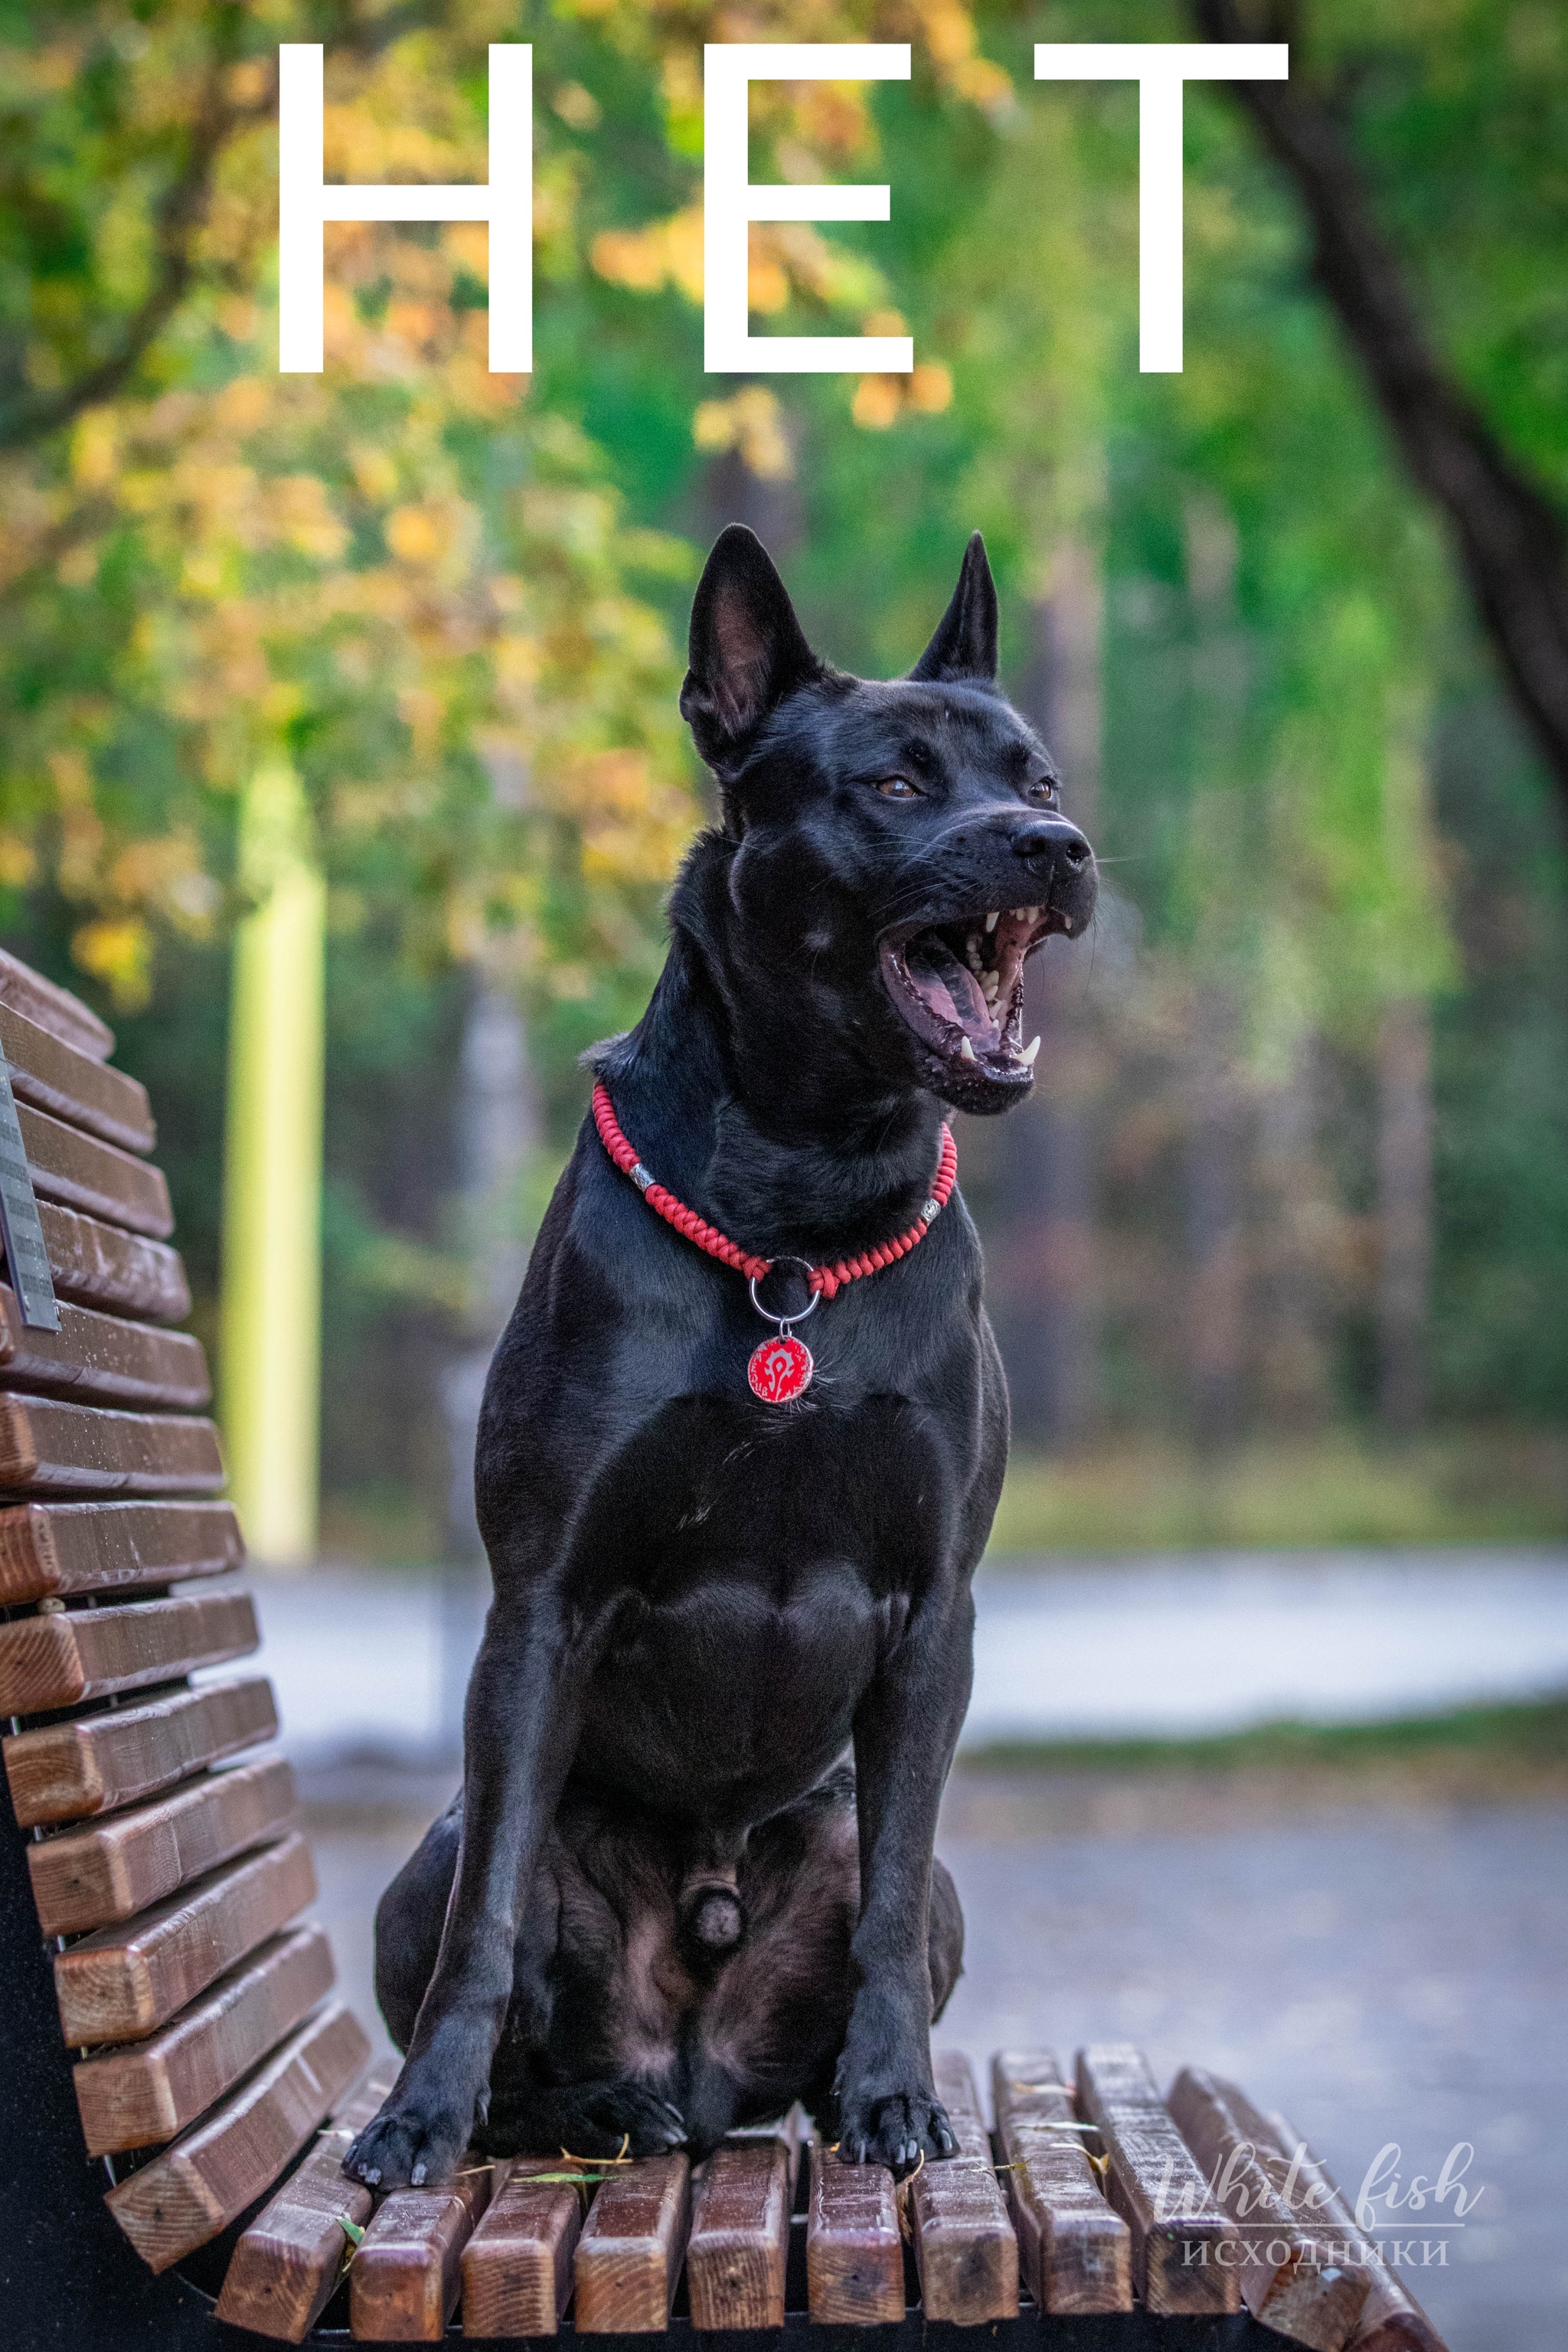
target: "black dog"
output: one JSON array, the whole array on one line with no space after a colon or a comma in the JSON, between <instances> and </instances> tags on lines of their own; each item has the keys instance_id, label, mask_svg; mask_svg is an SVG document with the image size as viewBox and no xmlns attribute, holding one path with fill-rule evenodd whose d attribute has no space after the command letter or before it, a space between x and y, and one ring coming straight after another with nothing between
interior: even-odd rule
<instances>
[{"instance_id":1,"label":"black dog","mask_svg":"<svg viewBox=\"0 0 1568 2352\"><path fill-rule=\"evenodd\" d=\"M663 1223L585 1122L490 1370L479 1437L475 1489L496 1592L467 1700L465 1793L386 1897L378 1923L378 1981L407 2059L395 2092L345 2158L351 2174L387 2187L448 2172L479 2126L495 2147L710 2146L733 2121L829 2095L844 2157L906 2168L955 2147L930 2072L929 2025L958 1965L957 1906L931 1855L938 1805L971 1688L972 1580L999 1496L1007 1443L1005 1385L981 1299L980 1249L957 1193L918 1247L821 1303L809 1326L816 1378L793 1403L753 1398L747 1360L765 1335L742 1276ZM1009 1108L1033 1084L1021 1034L1023 959L1049 930L1081 931L1097 890L1089 844L1061 814L1051 760L995 686L996 596L978 535L937 633L908 680L869 683L835 673L808 649L782 583L755 538L733 527L717 541L696 594L681 709L721 790L723 824L695 842L673 897L670 956L641 1024L593 1057L626 1137L661 1185L742 1248L780 1261L760 1288L763 1307L805 1320L806 1269L872 1249L921 1222L940 1159L940 1098L975 1114Z\"/></svg>"}]
</instances>

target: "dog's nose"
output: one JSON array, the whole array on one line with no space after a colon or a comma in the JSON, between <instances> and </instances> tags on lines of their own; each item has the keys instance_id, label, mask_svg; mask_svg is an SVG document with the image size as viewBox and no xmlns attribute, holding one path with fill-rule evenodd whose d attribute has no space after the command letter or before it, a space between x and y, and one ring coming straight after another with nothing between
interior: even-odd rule
<instances>
[{"instance_id":1,"label":"dog's nose","mask_svg":"<svg viewBox=\"0 0 1568 2352\"><path fill-rule=\"evenodd\" d=\"M1039 816L1028 820L1012 835L1011 845L1014 853L1029 865L1044 868L1048 862L1053 868L1058 859L1070 874L1079 872L1089 862L1092 855L1088 839L1066 819Z\"/></svg>"}]
</instances>

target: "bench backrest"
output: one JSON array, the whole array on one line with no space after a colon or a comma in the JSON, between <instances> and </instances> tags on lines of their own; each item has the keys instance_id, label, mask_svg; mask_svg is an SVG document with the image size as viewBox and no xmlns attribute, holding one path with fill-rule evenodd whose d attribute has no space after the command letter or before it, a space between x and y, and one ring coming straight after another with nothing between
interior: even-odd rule
<instances>
[{"instance_id":1,"label":"bench backrest","mask_svg":"<svg viewBox=\"0 0 1568 2352\"><path fill-rule=\"evenodd\" d=\"M259 1643L239 1528L228 1504L203 1347L178 1326L191 1307L145 1089L110 1062L114 1038L88 1006L0 950L0 1158L5 1182L4 1229L17 1262L0 1272L0 1724L6 1817L0 1828L0 2053L24 2123L6 2136L8 2257L28 2241L44 2267L71 2263L73 2324L91 2331L92 2276L101 2274L118 2342L153 2277L217 2237L269 2188L352 2089L370 2054L364 2032L331 1994L332 1959L321 1930L298 1921L316 1890L289 1766L270 1747L279 1725L271 1685L242 1664ZM128 2275L114 2241L116 2224L142 2258Z\"/></svg>"}]
</instances>

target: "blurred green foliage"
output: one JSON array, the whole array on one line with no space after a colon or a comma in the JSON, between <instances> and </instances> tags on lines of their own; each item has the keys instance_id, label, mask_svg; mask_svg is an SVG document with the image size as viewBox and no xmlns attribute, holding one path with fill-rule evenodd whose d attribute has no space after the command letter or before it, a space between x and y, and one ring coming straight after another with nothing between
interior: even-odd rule
<instances>
[{"instance_id":1,"label":"blurred green foliage","mask_svg":"<svg viewBox=\"0 0 1568 2352\"><path fill-rule=\"evenodd\" d=\"M1339 1726L1279 1722L1236 1733L1184 1739L1065 1740L1058 1742L1007 1742L963 1751L960 1769L966 1771L1109 1772L1183 1771L1209 1775L1363 1776L1378 1766L1432 1767L1474 1764L1535 1776L1559 1785L1568 1757L1568 1699L1560 1696L1510 1706L1461 1709L1444 1715Z\"/></svg>"},{"instance_id":2,"label":"blurred green foliage","mask_svg":"<svg viewBox=\"0 0 1568 2352\"><path fill-rule=\"evenodd\" d=\"M1355 1428L1333 1427L1306 1438L1270 1424L1215 1458L1195 1458L1191 1448L1143 1427L1057 1460L1016 1446L990 1545L990 1558L1202 1550L1287 1550L1394 1545L1527 1544L1560 1538L1568 1521L1568 1440L1558 1431L1480 1422L1393 1447Z\"/></svg>"},{"instance_id":3,"label":"blurred green foliage","mask_svg":"<svg viewBox=\"0 0 1568 2352\"><path fill-rule=\"evenodd\" d=\"M1222 89L1188 89L1185 373L1142 378L1136 367L1136 97L1126 86L1035 86L1033 41L1184 38L1176 0L846 0L810 19L778 0L744 25L673 0L421 0L399 9L279 0L242 12L196 0L0 9L0 505L8 524L0 638L0 914L8 938L106 1003L160 1104L187 1255L210 1298L235 790L262 747L284 739L310 784L331 887L327 1465L340 1493L432 1496L443 1484L432 1382L468 1278L452 1238L453 1096L468 974L501 972L523 992L547 1126L533 1201L582 1111L581 1048L634 1016L658 966L658 893L701 795L672 718L684 607L704 541L736 513L763 531L823 651L878 675L909 665L946 597L966 531L984 528L1003 593L1008 682L1039 709L1039 631L1075 551L1100 598L1101 769L1093 824L1114 903L1066 1014L1093 1041L1105 1406L1112 1429L1177 1440L1185 1425L1187 1248L1178 1203L1191 1117L1190 1039L1217 990L1239 1115L1259 1132L1312 1056L1316 1124L1289 1213L1318 1290L1320 1335L1304 1384L1271 1383L1275 1209L1247 1159L1248 1426L1366 1418L1374 1387L1378 1034L1390 1003L1429 1007L1436 1039L1436 1189L1428 1365L1439 1416L1561 1421L1568 1396L1568 887L1561 820L1483 656L1438 525L1409 487L1308 271L1295 205ZM1545 5L1312 0L1291 36L1343 113L1376 205L1457 378L1523 463L1567 491L1568 26ZM319 380L273 373L271 62L280 38L325 41L333 176L483 177L485 43L536 44L536 374L527 385L483 371L483 230L348 229L329 235L329 369ZM752 289L761 331L914 331L914 378L710 380L700 372L700 42L742 37L912 39L910 84L753 91L753 176L888 179L889 225L755 231ZM1003 1141L964 1135L966 1188L1005 1252L1016 1189ZM74 384L119 368L99 394L47 429Z\"/></svg>"}]
</instances>

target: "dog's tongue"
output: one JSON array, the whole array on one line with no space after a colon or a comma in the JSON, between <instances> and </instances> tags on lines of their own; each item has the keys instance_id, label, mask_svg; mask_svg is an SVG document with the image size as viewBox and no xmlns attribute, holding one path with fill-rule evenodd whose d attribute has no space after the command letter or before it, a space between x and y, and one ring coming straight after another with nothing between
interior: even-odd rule
<instances>
[{"instance_id":1,"label":"dog's tongue","mask_svg":"<svg viewBox=\"0 0 1568 2352\"><path fill-rule=\"evenodd\" d=\"M906 970L922 1002L936 1014L974 1034L989 1034L993 1025L981 987L973 974L935 932L923 932L910 942L905 952Z\"/></svg>"}]
</instances>

